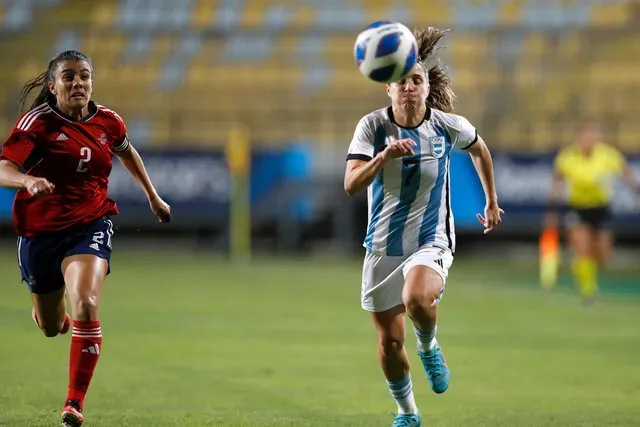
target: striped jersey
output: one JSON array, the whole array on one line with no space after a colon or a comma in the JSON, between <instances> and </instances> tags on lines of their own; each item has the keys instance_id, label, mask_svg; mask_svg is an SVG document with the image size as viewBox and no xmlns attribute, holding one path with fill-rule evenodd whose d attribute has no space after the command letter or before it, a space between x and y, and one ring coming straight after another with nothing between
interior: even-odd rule
<instances>
[{"instance_id":1,"label":"striped jersey","mask_svg":"<svg viewBox=\"0 0 640 427\"><path fill-rule=\"evenodd\" d=\"M423 121L417 126L412 128L402 127L395 122L391 106L370 113L361 119L357 126L348 151L347 159L358 159L368 161L384 150L388 143L401 139L411 139L417 143L413 155L388 161L368 188L368 226L363 246L371 253L390 256L407 256L427 244L455 252L455 232L450 200L450 152L455 147L466 149L477 141L477 131L465 117L428 108Z\"/></svg>"}]
</instances>

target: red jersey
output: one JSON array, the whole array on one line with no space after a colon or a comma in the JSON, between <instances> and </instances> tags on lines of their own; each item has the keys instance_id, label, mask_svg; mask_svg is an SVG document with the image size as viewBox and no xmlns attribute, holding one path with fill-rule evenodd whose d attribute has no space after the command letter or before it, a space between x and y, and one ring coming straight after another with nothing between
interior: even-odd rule
<instances>
[{"instance_id":1,"label":"red jersey","mask_svg":"<svg viewBox=\"0 0 640 427\"><path fill-rule=\"evenodd\" d=\"M112 159L115 152L126 150L129 144L124 121L113 111L89 102L89 114L79 121L75 121L52 105L44 103L22 115L2 148L0 159L9 160L24 169L28 175L45 178L55 185L54 193L39 197L30 196L27 190L21 189L17 192L13 207L14 224L18 235L29 237L41 232L61 230L71 226L85 224L106 215L118 215L118 210L115 202L107 197L108 180L112 167Z\"/></svg>"}]
</instances>

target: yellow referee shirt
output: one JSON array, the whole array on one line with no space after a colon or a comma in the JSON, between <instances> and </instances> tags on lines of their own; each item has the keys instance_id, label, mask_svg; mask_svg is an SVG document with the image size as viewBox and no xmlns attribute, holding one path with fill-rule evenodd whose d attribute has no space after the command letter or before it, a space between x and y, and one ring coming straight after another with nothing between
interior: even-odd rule
<instances>
[{"instance_id":1,"label":"yellow referee shirt","mask_svg":"<svg viewBox=\"0 0 640 427\"><path fill-rule=\"evenodd\" d=\"M612 188L615 177L623 172L625 161L624 156L616 148L599 142L594 148L590 156L586 156L577 144L568 146L560 151L555 160L554 169L565 179L567 186L568 198L567 202L570 207L581 209L604 207L610 203Z\"/></svg>"}]
</instances>

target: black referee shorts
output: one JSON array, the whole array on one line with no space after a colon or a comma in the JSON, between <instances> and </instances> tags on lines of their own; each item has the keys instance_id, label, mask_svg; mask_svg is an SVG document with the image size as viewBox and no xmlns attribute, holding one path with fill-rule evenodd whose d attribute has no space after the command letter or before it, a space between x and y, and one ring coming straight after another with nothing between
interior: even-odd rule
<instances>
[{"instance_id":1,"label":"black referee shorts","mask_svg":"<svg viewBox=\"0 0 640 427\"><path fill-rule=\"evenodd\" d=\"M569 207L566 220L568 226L580 224L586 225L597 231L610 229L611 223L611 215L609 206L602 206L604 207L586 208L581 208Z\"/></svg>"}]
</instances>

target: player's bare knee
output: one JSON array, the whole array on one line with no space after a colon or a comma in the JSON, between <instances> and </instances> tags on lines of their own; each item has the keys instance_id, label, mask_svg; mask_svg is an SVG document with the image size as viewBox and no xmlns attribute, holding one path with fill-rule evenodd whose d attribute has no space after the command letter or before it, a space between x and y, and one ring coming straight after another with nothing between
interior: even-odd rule
<instances>
[{"instance_id":1,"label":"player's bare knee","mask_svg":"<svg viewBox=\"0 0 640 427\"><path fill-rule=\"evenodd\" d=\"M85 297L81 297L76 303L74 309L74 316L75 320L86 321L97 319L98 311L98 300L97 296L87 296Z\"/></svg>"},{"instance_id":2,"label":"player's bare knee","mask_svg":"<svg viewBox=\"0 0 640 427\"><path fill-rule=\"evenodd\" d=\"M593 247L594 239L589 229L583 227L579 227L574 230L572 234L572 245L575 255L583 257L593 257L594 255Z\"/></svg>"},{"instance_id":3,"label":"player's bare knee","mask_svg":"<svg viewBox=\"0 0 640 427\"><path fill-rule=\"evenodd\" d=\"M433 287L428 287L424 293L412 293L407 295L405 299L405 304L408 314L413 318L422 313L426 313L436 307L438 297L440 293L440 290Z\"/></svg>"},{"instance_id":4,"label":"player's bare knee","mask_svg":"<svg viewBox=\"0 0 640 427\"><path fill-rule=\"evenodd\" d=\"M401 352L404 346L405 339L401 336L397 336L390 334L380 334L379 337L379 348L383 354L395 354Z\"/></svg>"}]
</instances>

